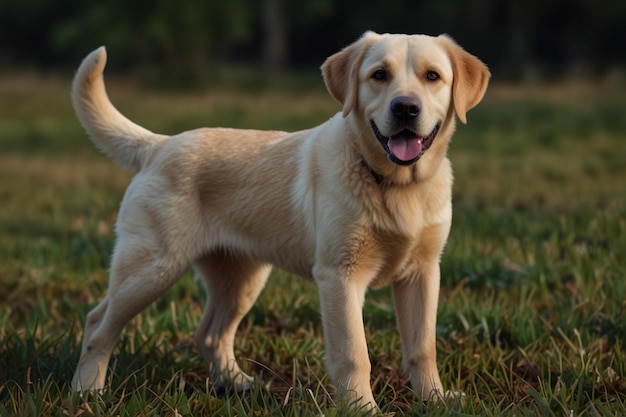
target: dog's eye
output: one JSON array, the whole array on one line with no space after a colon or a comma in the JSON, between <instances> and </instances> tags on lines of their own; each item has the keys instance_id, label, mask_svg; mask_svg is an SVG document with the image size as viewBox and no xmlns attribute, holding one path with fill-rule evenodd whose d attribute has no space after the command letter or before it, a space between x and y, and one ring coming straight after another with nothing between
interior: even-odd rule
<instances>
[{"instance_id":1,"label":"dog's eye","mask_svg":"<svg viewBox=\"0 0 626 417\"><path fill-rule=\"evenodd\" d=\"M375 80L379 81L383 81L387 79L387 72L383 69L379 69L373 73L372 78Z\"/></svg>"},{"instance_id":2,"label":"dog's eye","mask_svg":"<svg viewBox=\"0 0 626 417\"><path fill-rule=\"evenodd\" d=\"M437 72L433 71L427 71L426 75L426 79L429 81L433 82L439 80L440 78L439 74Z\"/></svg>"}]
</instances>

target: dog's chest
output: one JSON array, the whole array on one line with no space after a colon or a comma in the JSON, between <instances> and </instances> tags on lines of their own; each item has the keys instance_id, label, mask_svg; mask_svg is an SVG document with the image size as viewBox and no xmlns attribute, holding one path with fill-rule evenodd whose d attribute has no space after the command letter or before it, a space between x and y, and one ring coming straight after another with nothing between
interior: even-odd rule
<instances>
[{"instance_id":1,"label":"dog's chest","mask_svg":"<svg viewBox=\"0 0 626 417\"><path fill-rule=\"evenodd\" d=\"M369 287L377 288L384 286L392 282L396 279L418 274L424 263L428 263L438 258L445 243L451 220L451 201L439 193L428 192L428 189L420 189L412 194L390 193L381 200L383 204L378 206L378 210L370 212L371 218L367 221L376 225L370 235L372 251L369 255L378 259L378 272Z\"/></svg>"},{"instance_id":2,"label":"dog's chest","mask_svg":"<svg viewBox=\"0 0 626 417\"><path fill-rule=\"evenodd\" d=\"M373 245L376 248L373 255L378 259L378 270L373 280L370 284L370 287L377 288L387 285L398 277L405 270L413 252L414 240L408 236L387 232L379 232L372 235Z\"/></svg>"}]
</instances>

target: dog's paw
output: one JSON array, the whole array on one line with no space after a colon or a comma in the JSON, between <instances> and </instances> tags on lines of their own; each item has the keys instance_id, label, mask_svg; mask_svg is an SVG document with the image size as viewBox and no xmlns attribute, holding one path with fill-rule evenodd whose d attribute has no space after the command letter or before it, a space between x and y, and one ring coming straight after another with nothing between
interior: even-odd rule
<instances>
[{"instance_id":1,"label":"dog's paw","mask_svg":"<svg viewBox=\"0 0 626 417\"><path fill-rule=\"evenodd\" d=\"M237 377L230 379L219 379L214 382L212 388L215 393L218 397L223 397L227 396L231 394L243 394L252 390L254 381L253 382L253 378L247 375L240 373Z\"/></svg>"}]
</instances>

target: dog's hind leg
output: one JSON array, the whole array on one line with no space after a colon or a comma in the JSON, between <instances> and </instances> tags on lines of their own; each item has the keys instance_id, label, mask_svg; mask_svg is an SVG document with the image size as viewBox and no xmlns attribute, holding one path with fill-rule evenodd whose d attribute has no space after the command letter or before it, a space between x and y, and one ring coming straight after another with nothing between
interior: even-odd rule
<instances>
[{"instance_id":1,"label":"dog's hind leg","mask_svg":"<svg viewBox=\"0 0 626 417\"><path fill-rule=\"evenodd\" d=\"M251 308L265 284L271 270L271 266L235 252L223 251L216 251L197 260L195 264L198 273L205 281L207 293L207 302L204 316L195 334L195 340L207 363L214 388L218 391L233 389L240 392L249 389L252 378L242 371L236 361L234 354L234 339L237 328L241 320Z\"/></svg>"},{"instance_id":2,"label":"dog's hind leg","mask_svg":"<svg viewBox=\"0 0 626 417\"><path fill-rule=\"evenodd\" d=\"M137 247L136 241L131 245L125 245L123 239L118 244L112 261L108 294L102 302L87 315L80 360L71 385L75 391L100 390L104 388L107 368L112 351L124 326L134 317L168 289L180 277L187 267L186 264L177 263L153 247Z\"/></svg>"}]
</instances>

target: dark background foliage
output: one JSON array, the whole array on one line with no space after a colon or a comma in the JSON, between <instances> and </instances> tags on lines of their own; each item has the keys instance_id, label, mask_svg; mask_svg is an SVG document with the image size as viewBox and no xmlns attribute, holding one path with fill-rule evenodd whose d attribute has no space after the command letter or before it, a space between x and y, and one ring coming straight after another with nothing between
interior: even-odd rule
<instances>
[{"instance_id":1,"label":"dark background foliage","mask_svg":"<svg viewBox=\"0 0 626 417\"><path fill-rule=\"evenodd\" d=\"M538 0L512 1L488 0L447 0L427 1L405 0L345 0L341 1L325 0L306 1L296 0L113 0L104 2L95 0L3 0L0 4L0 67L42 66L48 69L74 67L85 53L104 43L116 57L113 69L122 70L128 67L157 64L172 67L192 67L200 65L239 64L263 67L272 72L297 68L316 68L328 55L357 38L364 31L440 34L449 33L467 49L487 62L495 76L510 79L572 75L599 76L610 72L626 64L626 2L619 0Z\"/></svg>"}]
</instances>

